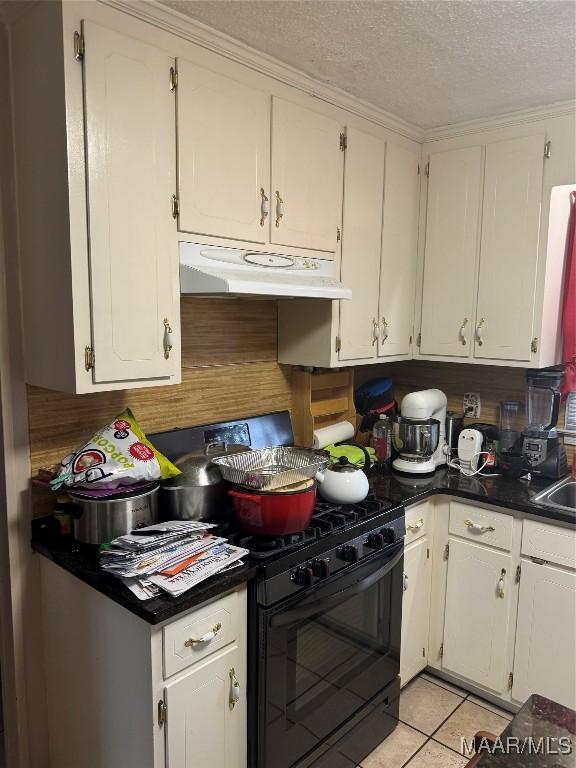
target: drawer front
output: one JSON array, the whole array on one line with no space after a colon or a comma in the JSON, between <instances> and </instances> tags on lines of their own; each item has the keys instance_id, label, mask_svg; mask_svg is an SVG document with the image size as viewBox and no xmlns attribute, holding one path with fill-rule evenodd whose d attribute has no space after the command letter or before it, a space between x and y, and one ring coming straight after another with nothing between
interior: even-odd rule
<instances>
[{"instance_id":1,"label":"drawer front","mask_svg":"<svg viewBox=\"0 0 576 768\"><path fill-rule=\"evenodd\" d=\"M523 525L522 546L521 550L523 555L540 559L555 564L570 568L576 568L576 530L525 519Z\"/></svg>"},{"instance_id":2,"label":"drawer front","mask_svg":"<svg viewBox=\"0 0 576 768\"><path fill-rule=\"evenodd\" d=\"M178 620L166 626L163 630L164 677L167 678L194 664L239 638L241 618L244 614L240 604L240 599L245 599L245 591L232 593L214 602L195 610Z\"/></svg>"},{"instance_id":3,"label":"drawer front","mask_svg":"<svg viewBox=\"0 0 576 768\"><path fill-rule=\"evenodd\" d=\"M450 502L450 510L449 533L465 539L478 543L510 551L512 546L513 516L487 509L458 502Z\"/></svg>"},{"instance_id":4,"label":"drawer front","mask_svg":"<svg viewBox=\"0 0 576 768\"><path fill-rule=\"evenodd\" d=\"M433 510L429 504L424 503L411 508L406 511L405 518L406 533L405 542L406 546L412 542L417 540L423 536L431 533L432 527L432 518Z\"/></svg>"}]
</instances>

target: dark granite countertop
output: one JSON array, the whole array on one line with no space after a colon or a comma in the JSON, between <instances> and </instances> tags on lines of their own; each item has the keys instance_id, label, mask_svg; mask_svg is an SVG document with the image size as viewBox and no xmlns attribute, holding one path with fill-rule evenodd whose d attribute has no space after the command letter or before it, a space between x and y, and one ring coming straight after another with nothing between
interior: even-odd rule
<instances>
[{"instance_id":1,"label":"dark granite countertop","mask_svg":"<svg viewBox=\"0 0 576 768\"><path fill-rule=\"evenodd\" d=\"M449 495L515 510L567 524L576 524L576 513L534 503L534 497L554 482L550 480L534 480L530 482L499 475L492 477L465 477L457 471L444 467L439 469L431 476L424 477L404 475L391 469L382 470L375 466L371 472L370 477L372 489L376 494L387 498L396 504L403 504L407 506L437 494Z\"/></svg>"},{"instance_id":2,"label":"dark granite countertop","mask_svg":"<svg viewBox=\"0 0 576 768\"><path fill-rule=\"evenodd\" d=\"M32 544L34 549L83 581L151 624L158 624L190 610L200 604L254 578L257 572L257 565L250 562L226 573L215 575L178 598L167 596L140 602L118 579L101 571L96 548L60 539L53 535L54 526L47 523L52 518L41 518L34 522ZM392 470L375 467L370 474L371 489L378 495L387 498L396 505L409 505L438 494L448 495L495 505L572 525L576 523L576 514L535 504L532 498L551 482L530 482L498 476L491 478L466 478L456 471L440 468L430 477L406 476Z\"/></svg>"},{"instance_id":3,"label":"dark granite countertop","mask_svg":"<svg viewBox=\"0 0 576 768\"><path fill-rule=\"evenodd\" d=\"M485 751L475 768L573 768L576 764L576 712L564 706L539 695L530 696L520 710L501 734L494 734L500 737L492 752Z\"/></svg>"},{"instance_id":4,"label":"dark granite countertop","mask_svg":"<svg viewBox=\"0 0 576 768\"><path fill-rule=\"evenodd\" d=\"M121 581L100 568L97 548L54 536L52 525L42 523L52 518L41 518L33 522L32 548L83 581L152 625L156 625L173 618L252 579L256 574L256 567L248 563L223 573L215 575L197 585L182 595L175 598L169 595L155 597L145 601L141 601L133 595Z\"/></svg>"}]
</instances>

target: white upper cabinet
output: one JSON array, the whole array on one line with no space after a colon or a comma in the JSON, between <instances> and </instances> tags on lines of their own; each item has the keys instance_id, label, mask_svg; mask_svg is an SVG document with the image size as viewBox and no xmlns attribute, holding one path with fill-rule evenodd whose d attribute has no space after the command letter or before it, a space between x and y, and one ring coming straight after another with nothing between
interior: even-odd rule
<instances>
[{"instance_id":1,"label":"white upper cabinet","mask_svg":"<svg viewBox=\"0 0 576 768\"><path fill-rule=\"evenodd\" d=\"M481 186L482 149L478 146L431 154L429 162L429 180L425 240L420 350L422 354L466 357L470 354L473 329L473 318L472 314L478 241Z\"/></svg>"},{"instance_id":2,"label":"white upper cabinet","mask_svg":"<svg viewBox=\"0 0 576 768\"><path fill-rule=\"evenodd\" d=\"M334 253L337 249L342 212L342 191L343 153L340 149L340 136L342 129L340 122L292 102L274 96L272 103L272 191L270 218L270 243Z\"/></svg>"},{"instance_id":3,"label":"white upper cabinet","mask_svg":"<svg viewBox=\"0 0 576 768\"><path fill-rule=\"evenodd\" d=\"M382 198L384 182L384 165L386 145L383 140L355 129L348 129L349 147L346 152L344 183L346 192L344 200L341 279L345 286L352 289L352 300L340 301L340 330L341 346L339 360L374 358L379 331L378 296L378 283L374 276L379 274L382 225Z\"/></svg>"},{"instance_id":4,"label":"white upper cabinet","mask_svg":"<svg viewBox=\"0 0 576 768\"><path fill-rule=\"evenodd\" d=\"M175 356L169 348L176 344L179 313L179 294L176 280L178 259L170 201L175 188L175 120L173 96L166 84L173 61L167 55L153 47L87 21L83 31L90 44L84 71L86 116L87 184L89 215L89 251L93 345L95 352L93 378L97 383L160 378L166 379L175 372Z\"/></svg>"},{"instance_id":5,"label":"white upper cabinet","mask_svg":"<svg viewBox=\"0 0 576 768\"><path fill-rule=\"evenodd\" d=\"M486 153L480 260L474 356L481 358L530 361L535 298L545 139L545 135L534 135L490 144L486 148Z\"/></svg>"},{"instance_id":6,"label":"white upper cabinet","mask_svg":"<svg viewBox=\"0 0 576 768\"><path fill-rule=\"evenodd\" d=\"M263 243L268 240L268 219L266 207L270 192L270 95L182 59L178 59L177 107L178 123L178 163L179 231Z\"/></svg>"},{"instance_id":7,"label":"white upper cabinet","mask_svg":"<svg viewBox=\"0 0 576 768\"><path fill-rule=\"evenodd\" d=\"M378 343L378 357L410 355L413 320L418 228L419 180L418 169L419 153L416 149L388 143L386 157L382 243L380 269L380 291L379 306L380 328Z\"/></svg>"}]
</instances>

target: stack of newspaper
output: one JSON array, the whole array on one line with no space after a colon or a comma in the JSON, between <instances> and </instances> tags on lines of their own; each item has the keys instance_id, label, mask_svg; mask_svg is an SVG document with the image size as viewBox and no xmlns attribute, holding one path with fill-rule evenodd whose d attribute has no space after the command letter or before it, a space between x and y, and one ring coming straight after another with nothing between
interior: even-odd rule
<instances>
[{"instance_id":1,"label":"stack of newspaper","mask_svg":"<svg viewBox=\"0 0 576 768\"><path fill-rule=\"evenodd\" d=\"M114 540L101 553L101 565L104 570L119 578L141 601L156 596L164 591L174 596L178 596L205 579L225 569L239 565L240 558L248 554L247 550L230 545L226 539L213 535L210 531L214 525L193 521L169 521L163 523L142 528Z\"/></svg>"}]
</instances>

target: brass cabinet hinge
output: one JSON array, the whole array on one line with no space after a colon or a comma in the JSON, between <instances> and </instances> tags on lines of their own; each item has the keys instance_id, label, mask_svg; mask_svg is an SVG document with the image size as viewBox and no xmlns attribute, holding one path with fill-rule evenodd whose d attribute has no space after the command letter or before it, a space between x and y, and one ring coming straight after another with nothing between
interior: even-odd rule
<instances>
[{"instance_id":1,"label":"brass cabinet hinge","mask_svg":"<svg viewBox=\"0 0 576 768\"><path fill-rule=\"evenodd\" d=\"M545 142L544 149L544 158L549 159L551 156L551 141L549 140Z\"/></svg>"},{"instance_id":2,"label":"brass cabinet hinge","mask_svg":"<svg viewBox=\"0 0 576 768\"><path fill-rule=\"evenodd\" d=\"M172 196L172 217L175 219L179 216L180 210L178 197L174 194Z\"/></svg>"},{"instance_id":3,"label":"brass cabinet hinge","mask_svg":"<svg viewBox=\"0 0 576 768\"><path fill-rule=\"evenodd\" d=\"M336 237L337 242L340 242L341 240L341 231L340 227L337 227L337 239Z\"/></svg>"},{"instance_id":4,"label":"brass cabinet hinge","mask_svg":"<svg viewBox=\"0 0 576 768\"><path fill-rule=\"evenodd\" d=\"M426 164L425 169L425 174L427 178L429 178L430 172L430 165L429 160Z\"/></svg>"},{"instance_id":5,"label":"brass cabinet hinge","mask_svg":"<svg viewBox=\"0 0 576 768\"><path fill-rule=\"evenodd\" d=\"M538 337L534 337L532 340L531 345L531 352L533 353L537 353L538 349Z\"/></svg>"},{"instance_id":6,"label":"brass cabinet hinge","mask_svg":"<svg viewBox=\"0 0 576 768\"><path fill-rule=\"evenodd\" d=\"M345 132L341 132L340 134L340 138L339 145L341 151L345 151L347 148L347 136Z\"/></svg>"},{"instance_id":7,"label":"brass cabinet hinge","mask_svg":"<svg viewBox=\"0 0 576 768\"><path fill-rule=\"evenodd\" d=\"M158 726L162 726L166 723L167 719L167 706L163 700L159 700L157 707L157 716Z\"/></svg>"},{"instance_id":8,"label":"brass cabinet hinge","mask_svg":"<svg viewBox=\"0 0 576 768\"><path fill-rule=\"evenodd\" d=\"M439 653L439 657L442 658L444 654L444 647L443 642L440 646Z\"/></svg>"},{"instance_id":9,"label":"brass cabinet hinge","mask_svg":"<svg viewBox=\"0 0 576 768\"><path fill-rule=\"evenodd\" d=\"M510 672L508 676L508 685L507 683L508 690L511 690L513 686L513 678L514 680L513 672Z\"/></svg>"},{"instance_id":10,"label":"brass cabinet hinge","mask_svg":"<svg viewBox=\"0 0 576 768\"><path fill-rule=\"evenodd\" d=\"M430 551L428 547L427 549L427 559L429 559L430 555Z\"/></svg>"},{"instance_id":11,"label":"brass cabinet hinge","mask_svg":"<svg viewBox=\"0 0 576 768\"><path fill-rule=\"evenodd\" d=\"M417 166L417 174L420 175L421 171L420 163L418 163Z\"/></svg>"},{"instance_id":12,"label":"brass cabinet hinge","mask_svg":"<svg viewBox=\"0 0 576 768\"><path fill-rule=\"evenodd\" d=\"M515 576L515 582L516 584L520 583L521 577L521 565L519 564L516 569Z\"/></svg>"},{"instance_id":13,"label":"brass cabinet hinge","mask_svg":"<svg viewBox=\"0 0 576 768\"><path fill-rule=\"evenodd\" d=\"M419 347L421 346L422 335L421 332L419 332L416 339L416 346Z\"/></svg>"},{"instance_id":14,"label":"brass cabinet hinge","mask_svg":"<svg viewBox=\"0 0 576 768\"><path fill-rule=\"evenodd\" d=\"M75 31L74 34L74 56L77 61L82 61L84 57L85 49L85 42L83 34L81 32Z\"/></svg>"},{"instance_id":15,"label":"brass cabinet hinge","mask_svg":"<svg viewBox=\"0 0 576 768\"><path fill-rule=\"evenodd\" d=\"M341 340L340 336L336 336L335 339L335 350L336 352L340 352L341 348Z\"/></svg>"},{"instance_id":16,"label":"brass cabinet hinge","mask_svg":"<svg viewBox=\"0 0 576 768\"><path fill-rule=\"evenodd\" d=\"M95 355L94 350L92 346L85 346L85 371L89 371L93 369L95 364Z\"/></svg>"},{"instance_id":17,"label":"brass cabinet hinge","mask_svg":"<svg viewBox=\"0 0 576 768\"><path fill-rule=\"evenodd\" d=\"M423 658L426 658L426 654L425 649L423 646L422 653Z\"/></svg>"},{"instance_id":18,"label":"brass cabinet hinge","mask_svg":"<svg viewBox=\"0 0 576 768\"><path fill-rule=\"evenodd\" d=\"M450 546L448 542L445 546L444 551L444 560L448 560L449 558L449 556Z\"/></svg>"},{"instance_id":19,"label":"brass cabinet hinge","mask_svg":"<svg viewBox=\"0 0 576 768\"><path fill-rule=\"evenodd\" d=\"M178 85L178 73L176 67L170 67L169 78L169 86L170 92L174 93Z\"/></svg>"}]
</instances>

